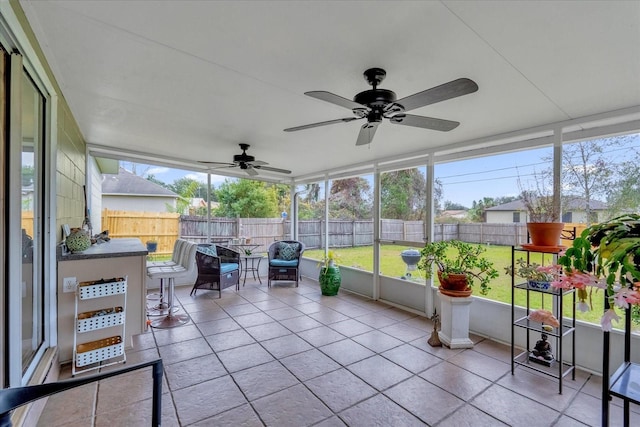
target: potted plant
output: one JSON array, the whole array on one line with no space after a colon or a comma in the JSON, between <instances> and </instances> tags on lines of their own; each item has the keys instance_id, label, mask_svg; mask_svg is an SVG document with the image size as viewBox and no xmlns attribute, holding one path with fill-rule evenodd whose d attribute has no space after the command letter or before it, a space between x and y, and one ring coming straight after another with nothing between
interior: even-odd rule
<instances>
[{"instance_id":1,"label":"potted plant","mask_svg":"<svg viewBox=\"0 0 640 427\"><path fill-rule=\"evenodd\" d=\"M565 223L559 222L559 212L554 203L554 199L552 195L544 194L540 191L530 191L526 190L521 192L522 201L527 211L528 217L527 228L532 245L539 247L558 247L562 231Z\"/></svg>"},{"instance_id":2,"label":"potted plant","mask_svg":"<svg viewBox=\"0 0 640 427\"><path fill-rule=\"evenodd\" d=\"M329 250L319 263L320 268L319 279L322 294L328 296L333 296L337 294L341 284L341 277L339 268L336 264L339 257L335 251Z\"/></svg>"},{"instance_id":3,"label":"potted plant","mask_svg":"<svg viewBox=\"0 0 640 427\"><path fill-rule=\"evenodd\" d=\"M421 251L421 258L418 264L418 268L425 272L426 278L431 278L435 267L441 284L440 289L441 293L451 296L470 296L473 287L476 283L480 285L480 293L485 296L490 289L489 281L498 277L498 273L491 262L481 254L487 250L482 246L456 240L427 243Z\"/></svg>"},{"instance_id":4,"label":"potted plant","mask_svg":"<svg viewBox=\"0 0 640 427\"><path fill-rule=\"evenodd\" d=\"M548 289L552 281L556 280L558 273L558 266L551 265L543 266L537 263L528 263L522 258L518 258L515 263L517 265L515 269L510 266L505 267L505 273L511 276L515 275L527 280L527 284L530 288L541 289Z\"/></svg>"},{"instance_id":5,"label":"potted plant","mask_svg":"<svg viewBox=\"0 0 640 427\"><path fill-rule=\"evenodd\" d=\"M156 252L157 250L158 243L157 238L153 238L146 241L146 243L147 251L151 253Z\"/></svg>"},{"instance_id":6,"label":"potted plant","mask_svg":"<svg viewBox=\"0 0 640 427\"><path fill-rule=\"evenodd\" d=\"M609 307L602 316L601 321L602 328L606 331L612 330L611 321L620 319L615 309L625 309L631 306L632 319L640 324L640 214L626 214L587 228L581 234L557 261L564 271L551 285L555 287L565 289L576 289L580 299L585 306L587 288L604 290Z\"/></svg>"}]
</instances>

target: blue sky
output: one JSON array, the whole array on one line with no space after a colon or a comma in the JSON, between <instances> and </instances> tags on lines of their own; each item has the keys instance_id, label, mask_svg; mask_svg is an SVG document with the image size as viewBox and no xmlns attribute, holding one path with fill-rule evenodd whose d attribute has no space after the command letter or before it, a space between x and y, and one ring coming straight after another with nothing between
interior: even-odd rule
<instances>
[{"instance_id":1,"label":"blue sky","mask_svg":"<svg viewBox=\"0 0 640 427\"><path fill-rule=\"evenodd\" d=\"M152 175L157 179L167 184L172 184L177 180L186 177L203 183L207 183L207 174L196 172L170 168L162 166L145 165L140 163L135 163L135 173L146 178L147 176ZM227 177L216 175L211 175L211 182L213 186L219 186ZM120 162L121 167L123 167L127 170L132 171L133 164L130 162Z\"/></svg>"},{"instance_id":2,"label":"blue sky","mask_svg":"<svg viewBox=\"0 0 640 427\"><path fill-rule=\"evenodd\" d=\"M538 149L503 154L436 165L435 175L443 184L443 201L449 201L471 207L473 201L480 200L485 197L492 197L517 196L521 191L520 187L532 189L536 186L533 176L550 167L550 163L542 159L551 158L552 152L551 146ZM207 183L207 174L155 166L136 164L136 171L138 175L153 175L157 179L169 184L183 177L191 178L203 183ZM611 157L617 159L629 159L630 148L627 146L610 152ZM212 174L211 183L217 187L227 178ZM631 144L636 150L640 150L640 135L636 135ZM125 161L122 166L131 171L131 163ZM519 179L522 185L518 183Z\"/></svg>"},{"instance_id":3,"label":"blue sky","mask_svg":"<svg viewBox=\"0 0 640 427\"><path fill-rule=\"evenodd\" d=\"M494 197L516 196L521 192L518 179L524 188L531 188L535 186L534 175L552 166L542 158L552 156L552 149L547 147L539 149L492 156L436 165L435 176L443 183L443 202L448 200L471 208L473 200L480 200L484 197Z\"/></svg>"},{"instance_id":4,"label":"blue sky","mask_svg":"<svg viewBox=\"0 0 640 427\"><path fill-rule=\"evenodd\" d=\"M514 195L519 193L517 182L517 176L523 177L523 181L532 174L534 169L542 170L545 166L540 158L551 153L549 148L538 150L495 156L489 158L475 159L439 165L436 166L436 177L440 178L444 186L444 192L443 199L452 201L470 207L473 200L478 200L484 197L496 197ZM169 184L180 178L186 177L205 183L207 182L207 174L163 167L136 164L136 174L152 175L157 179ZM216 187L226 180L224 176L212 175L211 182ZM125 168L130 169L130 164L124 164Z\"/></svg>"}]
</instances>

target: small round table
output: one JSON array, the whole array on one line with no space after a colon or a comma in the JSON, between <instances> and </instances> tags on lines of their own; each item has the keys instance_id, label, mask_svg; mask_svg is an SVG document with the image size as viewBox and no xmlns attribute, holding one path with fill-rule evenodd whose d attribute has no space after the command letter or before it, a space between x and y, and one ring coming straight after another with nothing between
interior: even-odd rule
<instances>
[{"instance_id":1,"label":"small round table","mask_svg":"<svg viewBox=\"0 0 640 427\"><path fill-rule=\"evenodd\" d=\"M243 286L246 282L247 274L248 272L252 272L253 278L258 280L260 284L262 284L259 273L259 267L261 260L265 257L262 255L241 255L241 258L244 262L244 266L241 265L241 274L244 273Z\"/></svg>"}]
</instances>

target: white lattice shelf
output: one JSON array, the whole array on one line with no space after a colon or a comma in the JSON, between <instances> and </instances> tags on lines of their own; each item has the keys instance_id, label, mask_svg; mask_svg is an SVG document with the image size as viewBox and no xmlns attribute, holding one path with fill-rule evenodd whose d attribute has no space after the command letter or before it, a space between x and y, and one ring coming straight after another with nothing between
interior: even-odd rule
<instances>
[{"instance_id":1,"label":"white lattice shelf","mask_svg":"<svg viewBox=\"0 0 640 427\"><path fill-rule=\"evenodd\" d=\"M117 278L110 279L103 279L79 283L76 291L75 306L75 321L72 375L82 372L126 361L126 355L124 351L125 321L127 286L127 278ZM117 302L123 304L80 312L79 308L91 300L104 298L105 304ZM87 338L94 338L94 340L85 342L79 342L81 336L91 332ZM119 328L120 335L113 335L113 328ZM103 336L95 340L95 335ZM91 308L95 308L95 302Z\"/></svg>"}]
</instances>

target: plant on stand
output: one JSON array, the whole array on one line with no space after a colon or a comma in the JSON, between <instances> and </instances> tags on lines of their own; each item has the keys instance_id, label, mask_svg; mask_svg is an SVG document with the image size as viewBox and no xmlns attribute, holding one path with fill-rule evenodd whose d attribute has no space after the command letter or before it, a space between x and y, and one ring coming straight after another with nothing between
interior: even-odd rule
<instances>
[{"instance_id":1,"label":"plant on stand","mask_svg":"<svg viewBox=\"0 0 640 427\"><path fill-rule=\"evenodd\" d=\"M522 258L520 258L515 261L516 267L515 269L510 266L505 267L505 273L511 276L515 275L527 280L527 283L530 288L541 289L549 289L550 283L557 279L559 271L558 266L551 265L543 266L534 262L532 263L528 263Z\"/></svg>"},{"instance_id":2,"label":"plant on stand","mask_svg":"<svg viewBox=\"0 0 640 427\"><path fill-rule=\"evenodd\" d=\"M491 262L482 255L486 250L483 246L454 240L427 243L421 251L421 257L417 267L425 272L425 276L430 279L436 269L440 283L439 291L441 326L438 336L441 342L450 348L472 348L474 344L469 337L470 305L473 300L470 296L472 292L471 286L479 283L481 295L486 295L490 289L489 284L490 280L498 277L498 273Z\"/></svg>"},{"instance_id":3,"label":"plant on stand","mask_svg":"<svg viewBox=\"0 0 640 427\"><path fill-rule=\"evenodd\" d=\"M421 251L421 258L418 264L418 268L424 271L427 279L432 277L435 267L441 284L440 289L441 293L451 296L470 296L472 291L471 287L477 283L480 287L480 293L485 296L491 289L489 285L490 281L498 277L498 272L490 261L481 254L487 250L481 245L476 245L456 240L427 243Z\"/></svg>"},{"instance_id":4,"label":"plant on stand","mask_svg":"<svg viewBox=\"0 0 640 427\"><path fill-rule=\"evenodd\" d=\"M557 288L568 289L576 289L581 302L580 308L584 310L590 307L586 304L587 288L604 290L608 307L600 320L604 331L612 331L612 321L619 321L620 317L616 310L631 308L631 317L636 324L640 323L640 214L626 214L587 228L581 234L557 261L563 269L563 273L551 285Z\"/></svg>"},{"instance_id":5,"label":"plant on stand","mask_svg":"<svg viewBox=\"0 0 640 427\"><path fill-rule=\"evenodd\" d=\"M319 263L320 268L319 279L322 294L328 296L333 296L337 294L341 284L341 277L339 268L336 264L339 257L335 251L329 250Z\"/></svg>"},{"instance_id":6,"label":"plant on stand","mask_svg":"<svg viewBox=\"0 0 640 427\"><path fill-rule=\"evenodd\" d=\"M527 228L532 245L539 247L558 247L564 224L559 221L559 208L554 201L553 192L545 190L549 187L545 183L544 176L539 179L536 175L536 184L533 190L523 188L522 183L518 179L518 184L521 189L521 199L527 211Z\"/></svg>"}]
</instances>

